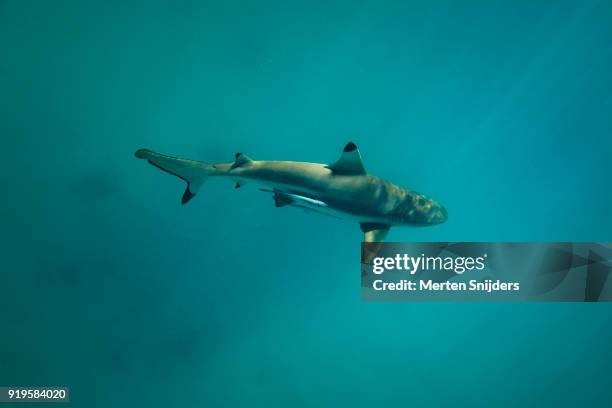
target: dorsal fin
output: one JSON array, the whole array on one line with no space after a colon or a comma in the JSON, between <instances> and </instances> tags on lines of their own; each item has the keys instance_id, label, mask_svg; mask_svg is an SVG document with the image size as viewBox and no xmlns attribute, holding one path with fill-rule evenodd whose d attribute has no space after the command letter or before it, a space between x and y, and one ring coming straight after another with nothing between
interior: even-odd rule
<instances>
[{"instance_id":1,"label":"dorsal fin","mask_svg":"<svg viewBox=\"0 0 612 408\"><path fill-rule=\"evenodd\" d=\"M357 147L353 142L349 142L344 148L343 152L339 159L334 163L327 166L330 169L335 173L339 174L354 175L363 175L367 174L363 165L360 153Z\"/></svg>"},{"instance_id":2,"label":"dorsal fin","mask_svg":"<svg viewBox=\"0 0 612 408\"><path fill-rule=\"evenodd\" d=\"M232 169L246 165L252 162L253 160L246 155L241 153L236 153L235 157L235 161L231 167L231 169Z\"/></svg>"}]
</instances>

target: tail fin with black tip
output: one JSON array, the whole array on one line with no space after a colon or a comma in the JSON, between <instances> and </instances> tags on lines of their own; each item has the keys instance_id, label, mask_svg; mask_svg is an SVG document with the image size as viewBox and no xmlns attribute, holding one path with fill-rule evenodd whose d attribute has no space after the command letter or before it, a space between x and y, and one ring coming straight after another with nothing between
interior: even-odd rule
<instances>
[{"instance_id":1,"label":"tail fin with black tip","mask_svg":"<svg viewBox=\"0 0 612 408\"><path fill-rule=\"evenodd\" d=\"M141 159L145 159L154 166L168 173L183 179L187 184L186 188L182 197L181 203L185 204L193 198L198 192L203 183L205 182L208 176L215 172L214 167L209 164L197 161L169 156L161 154L145 149L140 149L135 152L135 156Z\"/></svg>"}]
</instances>

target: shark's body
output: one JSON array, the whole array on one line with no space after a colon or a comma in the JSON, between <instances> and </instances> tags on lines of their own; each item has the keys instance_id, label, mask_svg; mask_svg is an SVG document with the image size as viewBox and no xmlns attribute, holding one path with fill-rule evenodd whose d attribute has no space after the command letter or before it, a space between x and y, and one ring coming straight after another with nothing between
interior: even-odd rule
<instances>
[{"instance_id":1,"label":"shark's body","mask_svg":"<svg viewBox=\"0 0 612 408\"><path fill-rule=\"evenodd\" d=\"M207 178L216 176L229 177L235 181L237 188L249 182L255 182L265 187L262 191L272 193L276 207L291 206L299 207L339 218L350 219L360 223L365 242L379 242L384 240L390 227L396 225L425 225L443 223L447 218L447 213L444 207L433 200L415 192L398 186L366 173L358 149L353 143L348 143L339 160L331 165L312 163L281 161L255 161L240 153L236 154L236 162L211 164L168 156L142 149L135 153L136 157L147 160L153 165L186 181L187 187L182 199L183 204L192 199Z\"/></svg>"}]
</instances>

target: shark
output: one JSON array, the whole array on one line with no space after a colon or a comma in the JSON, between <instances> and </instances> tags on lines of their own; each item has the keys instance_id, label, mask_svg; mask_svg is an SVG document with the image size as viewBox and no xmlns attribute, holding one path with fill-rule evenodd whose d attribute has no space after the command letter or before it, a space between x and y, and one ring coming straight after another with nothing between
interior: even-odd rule
<instances>
[{"instance_id":1,"label":"shark","mask_svg":"<svg viewBox=\"0 0 612 408\"><path fill-rule=\"evenodd\" d=\"M236 153L234 162L218 163L209 163L161 154L147 149L140 149L135 152L135 156L146 161L156 167L185 181L186 186L180 203L185 204L198 194L203 184L211 177L224 177L233 180L236 189L253 182L259 186L261 191L271 195L276 207L295 207L336 218L358 222L363 233L363 242L379 243L385 240L392 226L423 226L439 224L447 221L447 211L443 205L426 196L371 175L366 172L359 149L355 143L349 142L344 148L338 160L331 164L285 161L254 160L243 153Z\"/></svg>"}]
</instances>

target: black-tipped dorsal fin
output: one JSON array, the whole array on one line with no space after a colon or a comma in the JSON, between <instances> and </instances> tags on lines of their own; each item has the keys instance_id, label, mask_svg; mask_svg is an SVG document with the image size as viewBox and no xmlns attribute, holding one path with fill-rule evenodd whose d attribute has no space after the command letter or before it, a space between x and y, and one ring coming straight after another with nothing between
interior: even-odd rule
<instances>
[{"instance_id":1,"label":"black-tipped dorsal fin","mask_svg":"<svg viewBox=\"0 0 612 408\"><path fill-rule=\"evenodd\" d=\"M349 175L363 175L367 174L363 165L360 153L357 147L353 142L349 142L345 147L341 156L336 162L327 166L330 169L335 173Z\"/></svg>"},{"instance_id":2,"label":"black-tipped dorsal fin","mask_svg":"<svg viewBox=\"0 0 612 408\"><path fill-rule=\"evenodd\" d=\"M235 169L236 168L241 167L250 163L253 161L251 158L244 154L240 153L236 153L235 157L235 161L231 167L231 169Z\"/></svg>"}]
</instances>

